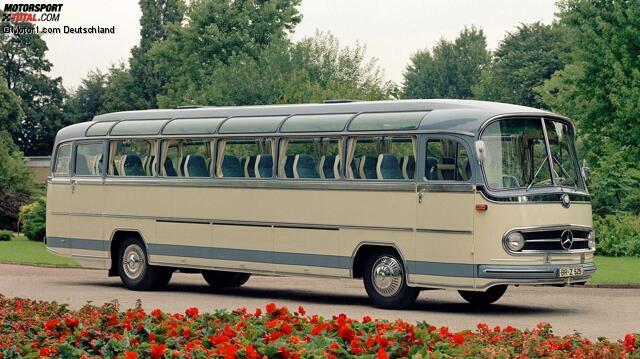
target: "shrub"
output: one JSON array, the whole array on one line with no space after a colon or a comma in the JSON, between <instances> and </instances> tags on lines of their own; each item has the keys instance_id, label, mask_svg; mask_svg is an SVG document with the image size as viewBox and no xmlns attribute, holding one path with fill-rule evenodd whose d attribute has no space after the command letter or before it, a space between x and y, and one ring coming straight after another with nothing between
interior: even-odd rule
<instances>
[{"instance_id":1,"label":"shrub","mask_svg":"<svg viewBox=\"0 0 640 359\"><path fill-rule=\"evenodd\" d=\"M13 239L13 234L11 231L5 230L0 230L0 241L9 241Z\"/></svg>"},{"instance_id":2,"label":"shrub","mask_svg":"<svg viewBox=\"0 0 640 359\"><path fill-rule=\"evenodd\" d=\"M596 229L597 247L597 254L607 256L633 256L640 257L640 216L626 212L618 212L613 214L601 217L597 216L594 217L594 225Z\"/></svg>"},{"instance_id":3,"label":"shrub","mask_svg":"<svg viewBox=\"0 0 640 359\"><path fill-rule=\"evenodd\" d=\"M75 312L58 303L16 298L7 298L0 295L0 323L4 323L4 328L0 327L0 358L78 358L85 357L124 358L247 358L251 359L272 358L471 358L481 357L514 358L640 358L640 334L630 333L616 341L604 339L590 340L577 333L564 336L554 335L549 324L541 323L531 329L520 330L511 326L489 328L487 324L479 323L475 329L455 332L445 327L436 327L423 322L412 324L401 320L387 321L364 316L360 321L341 314L328 318L307 314L301 306L294 312L271 303L250 313L245 307L231 311L219 309L211 313L202 313L195 307L186 309L184 313L165 313L157 308L148 313L139 304L122 313L115 302L100 307L88 305Z\"/></svg>"},{"instance_id":4,"label":"shrub","mask_svg":"<svg viewBox=\"0 0 640 359\"><path fill-rule=\"evenodd\" d=\"M0 229L17 229L19 209L21 205L25 204L37 189L35 182L32 175L28 170L26 166L26 161L16 145L13 142L10 135L5 131L0 131Z\"/></svg>"},{"instance_id":5,"label":"shrub","mask_svg":"<svg viewBox=\"0 0 640 359\"><path fill-rule=\"evenodd\" d=\"M42 241L45 235L46 227L46 201L45 197L39 196L34 202L21 206L19 215L22 231L29 240L38 241Z\"/></svg>"}]
</instances>

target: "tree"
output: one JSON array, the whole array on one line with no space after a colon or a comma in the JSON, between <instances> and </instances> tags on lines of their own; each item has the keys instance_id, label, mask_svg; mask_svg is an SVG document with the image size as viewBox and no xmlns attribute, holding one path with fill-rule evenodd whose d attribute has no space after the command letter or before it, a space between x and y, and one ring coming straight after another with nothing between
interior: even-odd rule
<instances>
[{"instance_id":1,"label":"tree","mask_svg":"<svg viewBox=\"0 0 640 359\"><path fill-rule=\"evenodd\" d=\"M452 98L467 99L472 97L472 86L479 82L481 71L490 63L490 56L486 46L486 40L483 30L472 27L466 27L453 42L441 39L431 51L427 49L417 52L411 59L404 74L403 97L408 98Z\"/></svg>"},{"instance_id":2,"label":"tree","mask_svg":"<svg viewBox=\"0 0 640 359\"><path fill-rule=\"evenodd\" d=\"M171 27L179 26L184 16L185 6L183 0L140 0L139 2L142 13L140 21L141 28L140 33L141 38L140 44L131 50L131 57L129 61L131 76L136 86L132 89L136 92L136 97L144 101L144 108L157 108L157 96L166 82L167 78L166 74L156 68L156 62L153 57L148 54L154 44L165 39L168 29Z\"/></svg>"},{"instance_id":3,"label":"tree","mask_svg":"<svg viewBox=\"0 0 640 359\"><path fill-rule=\"evenodd\" d=\"M6 131L0 131L0 229L8 229L15 230L17 223L19 210L20 206L28 202L29 199L36 189L35 182L32 175L27 169L25 160L17 145L12 142L11 135Z\"/></svg>"},{"instance_id":4,"label":"tree","mask_svg":"<svg viewBox=\"0 0 640 359\"><path fill-rule=\"evenodd\" d=\"M300 0L268 0L264 1L252 0L229 1L225 0L195 0L189 3L186 13L186 20L182 26L169 26L166 39L155 44L149 52L158 71L167 75L166 83L158 97L161 106L173 106L177 104L194 104L196 98L210 82L210 77L219 67L228 65L231 59L235 61L244 56L249 59L256 60L263 50L276 41L284 40L286 36L300 21L301 17L296 8Z\"/></svg>"},{"instance_id":5,"label":"tree","mask_svg":"<svg viewBox=\"0 0 640 359\"><path fill-rule=\"evenodd\" d=\"M69 123L76 123L90 120L97 114L101 113L103 99L107 89L107 75L97 70L89 72L86 78L82 80L80 85L72 95L68 99L65 105L65 112Z\"/></svg>"},{"instance_id":6,"label":"tree","mask_svg":"<svg viewBox=\"0 0 640 359\"><path fill-rule=\"evenodd\" d=\"M51 64L46 58L47 45L33 29L33 25L29 23L22 23L2 22L3 31L0 35L0 66L7 88L12 91L20 98L24 117L20 122L16 129L11 131L12 136L23 152L28 155L40 155L49 154L57 130L65 125L62 108L66 93L62 85L61 78L50 79L47 75L51 68ZM24 33L17 34L3 29L10 26L25 28Z\"/></svg>"},{"instance_id":7,"label":"tree","mask_svg":"<svg viewBox=\"0 0 640 359\"><path fill-rule=\"evenodd\" d=\"M0 81L0 131L6 130L14 132L18 130L22 118L24 114L21 108L21 104L20 100L6 85L3 81Z\"/></svg>"},{"instance_id":8,"label":"tree","mask_svg":"<svg viewBox=\"0 0 640 359\"><path fill-rule=\"evenodd\" d=\"M571 47L571 43L566 35L566 29L558 25L546 25L539 22L531 24L522 24L513 32L507 34L493 54L492 63L483 72L479 83L473 87L474 97L478 99L516 104L539 108L544 107L544 103L534 89L548 79L558 70L562 69L567 62Z\"/></svg>"}]
</instances>

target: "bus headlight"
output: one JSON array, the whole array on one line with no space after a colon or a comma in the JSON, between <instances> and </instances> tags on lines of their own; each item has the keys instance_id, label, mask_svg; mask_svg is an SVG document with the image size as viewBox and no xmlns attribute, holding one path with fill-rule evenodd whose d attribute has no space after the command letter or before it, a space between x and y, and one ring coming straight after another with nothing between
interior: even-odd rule
<instances>
[{"instance_id":1,"label":"bus headlight","mask_svg":"<svg viewBox=\"0 0 640 359\"><path fill-rule=\"evenodd\" d=\"M595 249L595 231L593 230L591 231L590 231L587 238L588 240L588 245L589 249Z\"/></svg>"},{"instance_id":2,"label":"bus headlight","mask_svg":"<svg viewBox=\"0 0 640 359\"><path fill-rule=\"evenodd\" d=\"M520 251L524 246L525 242L524 240L524 236L519 232L511 232L507 237L507 245L510 250L515 252L516 251Z\"/></svg>"}]
</instances>

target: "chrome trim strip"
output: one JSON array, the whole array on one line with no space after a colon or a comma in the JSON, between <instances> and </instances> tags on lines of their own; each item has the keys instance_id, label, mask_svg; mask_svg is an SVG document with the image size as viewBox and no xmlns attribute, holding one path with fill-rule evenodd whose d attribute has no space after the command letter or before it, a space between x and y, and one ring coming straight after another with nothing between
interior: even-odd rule
<instances>
[{"instance_id":1,"label":"chrome trim strip","mask_svg":"<svg viewBox=\"0 0 640 359\"><path fill-rule=\"evenodd\" d=\"M418 228L416 228L416 232L430 233L434 233L455 234L464 234L469 235L473 234L473 231L469 230L459 230L439 229Z\"/></svg>"},{"instance_id":2,"label":"chrome trim strip","mask_svg":"<svg viewBox=\"0 0 640 359\"><path fill-rule=\"evenodd\" d=\"M560 279L564 280L569 279L572 281L577 281L577 278L559 278L559 271L561 267L582 267L584 275L578 278L588 279L596 269L595 263L585 263L583 264L549 265L478 265L478 278L503 279L533 279L537 280L550 279Z\"/></svg>"},{"instance_id":3,"label":"chrome trim strip","mask_svg":"<svg viewBox=\"0 0 640 359\"><path fill-rule=\"evenodd\" d=\"M466 182L462 183L449 182L445 181L440 181L443 183L421 183L417 185L417 192L424 192L475 192L475 185L471 183Z\"/></svg>"}]
</instances>

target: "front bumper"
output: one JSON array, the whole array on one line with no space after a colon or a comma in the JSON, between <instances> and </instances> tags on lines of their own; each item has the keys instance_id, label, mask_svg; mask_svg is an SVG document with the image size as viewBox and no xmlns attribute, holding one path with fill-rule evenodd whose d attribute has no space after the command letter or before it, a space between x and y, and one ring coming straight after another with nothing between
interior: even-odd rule
<instances>
[{"instance_id":1,"label":"front bumper","mask_svg":"<svg viewBox=\"0 0 640 359\"><path fill-rule=\"evenodd\" d=\"M539 265L478 265L478 278L482 278L516 283L527 282L533 282L530 284L536 284L539 280L540 284L553 283L574 283L585 282L592 276L596 269L595 263L584 263L580 264L552 265L551 264ZM571 277L559 277L560 267L582 267L584 275Z\"/></svg>"}]
</instances>

